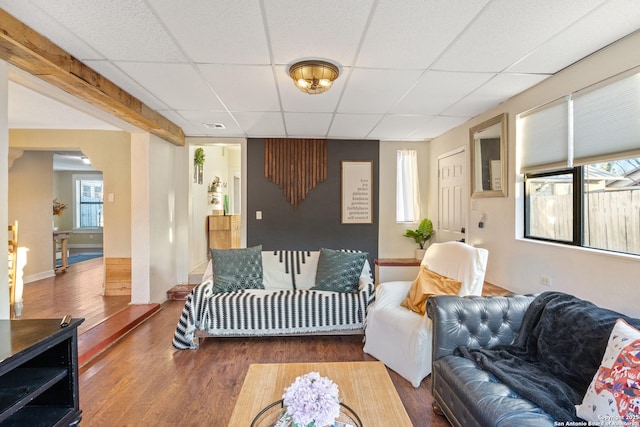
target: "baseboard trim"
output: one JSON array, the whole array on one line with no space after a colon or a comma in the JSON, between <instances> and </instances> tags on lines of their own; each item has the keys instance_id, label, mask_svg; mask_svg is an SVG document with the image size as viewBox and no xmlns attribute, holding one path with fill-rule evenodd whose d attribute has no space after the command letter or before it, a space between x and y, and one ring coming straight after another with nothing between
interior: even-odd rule
<instances>
[{"instance_id":1,"label":"baseboard trim","mask_svg":"<svg viewBox=\"0 0 640 427\"><path fill-rule=\"evenodd\" d=\"M53 269L31 275L25 276L23 278L23 283L25 284L55 276L55 273Z\"/></svg>"}]
</instances>

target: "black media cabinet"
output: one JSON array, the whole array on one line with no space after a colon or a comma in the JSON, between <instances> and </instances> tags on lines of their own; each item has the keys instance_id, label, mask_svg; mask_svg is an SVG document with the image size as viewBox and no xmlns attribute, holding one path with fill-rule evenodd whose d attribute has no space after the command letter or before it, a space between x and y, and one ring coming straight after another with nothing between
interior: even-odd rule
<instances>
[{"instance_id":1,"label":"black media cabinet","mask_svg":"<svg viewBox=\"0 0 640 427\"><path fill-rule=\"evenodd\" d=\"M25 319L23 320L0 320L0 426L60 426L77 425L81 419L79 404L77 328L85 319L73 319L67 327L62 328L60 324L62 319Z\"/></svg>"}]
</instances>

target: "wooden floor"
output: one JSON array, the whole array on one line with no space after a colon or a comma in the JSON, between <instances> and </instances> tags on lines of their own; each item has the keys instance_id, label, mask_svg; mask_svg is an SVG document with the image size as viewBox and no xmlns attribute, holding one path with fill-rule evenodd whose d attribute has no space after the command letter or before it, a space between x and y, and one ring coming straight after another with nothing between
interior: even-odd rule
<instances>
[{"instance_id":1,"label":"wooden floor","mask_svg":"<svg viewBox=\"0 0 640 427\"><path fill-rule=\"evenodd\" d=\"M101 322L119 312L128 305L131 300L130 296L118 296L102 297L102 285L104 277L103 258L96 258L91 260L69 265L65 273L59 273L55 276L26 284L23 295L24 305L21 318L25 319L36 318L61 318L68 314L75 318L85 318L84 323L80 325L78 333L81 334L92 328Z\"/></svg>"},{"instance_id":2,"label":"wooden floor","mask_svg":"<svg viewBox=\"0 0 640 427\"><path fill-rule=\"evenodd\" d=\"M82 425L93 426L136 425L226 426L230 417L249 365L254 363L319 362L344 361L367 361L375 359L363 352L362 336L206 339L199 350L175 350L170 343L185 301L173 300L164 303L161 310L129 332L105 351L80 367L80 406L83 412ZM26 285L23 318L61 317L67 313L88 319L81 326L85 332L105 318L111 316L129 303L129 297L100 297L103 270L94 263L101 265L101 260L91 260L71 266L67 272L52 279ZM413 388L410 383L392 371L388 370L391 379L414 425L419 426L445 427L449 425L445 419L433 414L431 408L430 377L424 380L419 388ZM501 288L485 286L486 294L505 293Z\"/></svg>"},{"instance_id":3,"label":"wooden floor","mask_svg":"<svg viewBox=\"0 0 640 427\"><path fill-rule=\"evenodd\" d=\"M93 426L162 424L188 426L223 426L227 425L250 363L361 361L377 360L362 351L362 336L259 338L243 338L207 339L199 350L175 350L171 345L172 335L184 304L182 301L169 301L163 304L163 309L131 332L106 352L94 359L82 368L80 378L80 401L84 421ZM414 389L410 383L392 371L388 372L414 425L440 427L448 426L447 421L431 413L430 378L426 379L419 388Z\"/></svg>"},{"instance_id":4,"label":"wooden floor","mask_svg":"<svg viewBox=\"0 0 640 427\"><path fill-rule=\"evenodd\" d=\"M78 352L80 366L103 351L150 316L160 309L159 304L142 304L130 305L130 296L102 296L102 286L104 275L102 257L70 265L64 273L59 273L53 277L26 284L23 296L24 306L21 318L61 318L70 313L75 318L83 318L86 320L78 327Z\"/></svg>"}]
</instances>

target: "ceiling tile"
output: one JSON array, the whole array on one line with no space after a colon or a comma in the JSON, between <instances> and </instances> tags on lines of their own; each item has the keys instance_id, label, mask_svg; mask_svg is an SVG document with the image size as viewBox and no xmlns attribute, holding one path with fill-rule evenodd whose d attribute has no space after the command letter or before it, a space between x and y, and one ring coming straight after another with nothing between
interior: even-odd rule
<instances>
[{"instance_id":1,"label":"ceiling tile","mask_svg":"<svg viewBox=\"0 0 640 427\"><path fill-rule=\"evenodd\" d=\"M373 4L373 0L322 0L303 1L295 0L281 0L279 1L265 1L264 5L266 13L269 38L272 44L272 51L274 63L280 65L288 65L301 59L316 58L327 59L342 66L351 66L354 58Z\"/></svg>"},{"instance_id":2,"label":"ceiling tile","mask_svg":"<svg viewBox=\"0 0 640 427\"><path fill-rule=\"evenodd\" d=\"M59 47L68 52L72 52L75 57L81 60L88 59L102 59L105 57L94 49L84 40L76 35L67 27L62 25L58 22L51 19L51 17L28 1L0 0L0 7L13 16L31 28L37 28L39 33L51 40Z\"/></svg>"},{"instance_id":3,"label":"ceiling tile","mask_svg":"<svg viewBox=\"0 0 640 427\"><path fill-rule=\"evenodd\" d=\"M282 137L286 136L282 114L274 112L239 112L233 114L246 134L255 137Z\"/></svg>"},{"instance_id":4,"label":"ceiling tile","mask_svg":"<svg viewBox=\"0 0 640 427\"><path fill-rule=\"evenodd\" d=\"M511 74L503 73L497 75L476 91L471 95L481 97L485 96L500 99L499 102L503 102L521 92L535 85L549 77L549 75L539 74Z\"/></svg>"},{"instance_id":5,"label":"ceiling tile","mask_svg":"<svg viewBox=\"0 0 640 427\"><path fill-rule=\"evenodd\" d=\"M466 117L440 116L434 116L436 117L430 118L423 123L419 125L411 132L407 135L407 139L416 140L425 140L432 139L442 134L451 129L461 125L469 119ZM462 141L460 145L466 145L467 141Z\"/></svg>"},{"instance_id":6,"label":"ceiling tile","mask_svg":"<svg viewBox=\"0 0 640 427\"><path fill-rule=\"evenodd\" d=\"M187 135L234 136L288 136L419 140L429 138L495 106L594 51L640 28L640 11L635 0L403 0L310 0L303 2L295 0L109 0L0 0L0 6L152 108L182 127ZM306 95L295 88L286 71L292 62L313 57L328 59L338 64L342 73L330 91L321 95ZM101 111L92 115L123 129L134 127ZM43 94L87 113L93 112L66 98L54 97L44 88ZM204 128L202 122L222 122L228 127L224 131ZM77 126L73 114L66 120L55 112L60 126ZM11 113L12 121L20 121Z\"/></svg>"},{"instance_id":7,"label":"ceiling tile","mask_svg":"<svg viewBox=\"0 0 640 427\"><path fill-rule=\"evenodd\" d=\"M162 101L176 110L224 110L224 106L220 102L215 95L192 66L185 64L175 64L165 63L161 64L147 63L120 62L115 64L147 90L153 93Z\"/></svg>"},{"instance_id":8,"label":"ceiling tile","mask_svg":"<svg viewBox=\"0 0 640 427\"><path fill-rule=\"evenodd\" d=\"M383 140L407 140L409 135L413 132L413 130L422 125L431 118L422 116L385 116L382 120L369 135L369 138Z\"/></svg>"},{"instance_id":9,"label":"ceiling tile","mask_svg":"<svg viewBox=\"0 0 640 427\"><path fill-rule=\"evenodd\" d=\"M501 96L481 95L475 93L466 97L454 105L450 108L443 112L443 115L448 116L471 118L500 104L505 99Z\"/></svg>"},{"instance_id":10,"label":"ceiling tile","mask_svg":"<svg viewBox=\"0 0 640 427\"><path fill-rule=\"evenodd\" d=\"M566 0L562 1L552 0L528 1L494 0L487 6L434 65L433 69L459 71L496 72L504 70L528 54L536 48L590 11L605 0Z\"/></svg>"},{"instance_id":11,"label":"ceiling tile","mask_svg":"<svg viewBox=\"0 0 640 427\"><path fill-rule=\"evenodd\" d=\"M354 69L349 78L348 84L338 107L338 112L349 113L383 114L390 110L416 81L422 72L418 70L388 70Z\"/></svg>"},{"instance_id":12,"label":"ceiling tile","mask_svg":"<svg viewBox=\"0 0 640 427\"><path fill-rule=\"evenodd\" d=\"M159 100L155 95L141 86L121 70L108 61L102 60L98 61L91 60L83 62L88 66L131 95L137 98L148 106L153 109L160 110L169 108L168 105Z\"/></svg>"},{"instance_id":13,"label":"ceiling tile","mask_svg":"<svg viewBox=\"0 0 640 427\"><path fill-rule=\"evenodd\" d=\"M405 0L401 2L394 0L379 0L357 60L357 67L378 68L409 68L426 69L446 48L489 0L442 1L438 0Z\"/></svg>"},{"instance_id":14,"label":"ceiling tile","mask_svg":"<svg viewBox=\"0 0 640 427\"><path fill-rule=\"evenodd\" d=\"M332 121L328 136L332 138L367 138L369 134L376 125L382 118L382 115L345 114L336 114Z\"/></svg>"},{"instance_id":15,"label":"ceiling tile","mask_svg":"<svg viewBox=\"0 0 640 427\"><path fill-rule=\"evenodd\" d=\"M234 136L245 136L243 131L238 125L232 116L228 112L212 111L202 111L204 110L194 111L181 110L176 112L186 120L189 121L194 128L201 130L202 134L214 136ZM211 129L204 126L205 123L219 123L224 125L226 129Z\"/></svg>"},{"instance_id":16,"label":"ceiling tile","mask_svg":"<svg viewBox=\"0 0 640 427\"><path fill-rule=\"evenodd\" d=\"M284 113L287 135L288 137L326 137L332 117L332 114L322 113L317 113L313 114L307 113Z\"/></svg>"},{"instance_id":17,"label":"ceiling tile","mask_svg":"<svg viewBox=\"0 0 640 427\"><path fill-rule=\"evenodd\" d=\"M265 36L265 28L259 0L220 0L212 1L190 0L154 0L150 4L175 37L178 43L191 59L196 63L271 64L269 50Z\"/></svg>"},{"instance_id":18,"label":"ceiling tile","mask_svg":"<svg viewBox=\"0 0 640 427\"><path fill-rule=\"evenodd\" d=\"M425 73L414 87L410 91L390 112L394 114L405 114L436 115L441 113L467 95L472 92L492 78L496 74L486 73L473 73L439 72L430 71Z\"/></svg>"},{"instance_id":19,"label":"ceiling tile","mask_svg":"<svg viewBox=\"0 0 640 427\"><path fill-rule=\"evenodd\" d=\"M176 111L170 110L162 110L158 112L177 125L181 127L185 135L196 136L204 136L209 130L202 125L202 123L193 124Z\"/></svg>"},{"instance_id":20,"label":"ceiling tile","mask_svg":"<svg viewBox=\"0 0 640 427\"><path fill-rule=\"evenodd\" d=\"M261 65L248 66L203 64L198 66L206 80L214 90L229 110L234 111L279 111L280 107L271 66Z\"/></svg>"},{"instance_id":21,"label":"ceiling tile","mask_svg":"<svg viewBox=\"0 0 640 427\"><path fill-rule=\"evenodd\" d=\"M71 29L79 39L83 40L92 46L101 54L110 59L117 60L140 61L168 61L172 62L185 61L185 57L165 28L157 19L153 12L148 8L146 2L126 0L93 1L79 0L59 0L54 2L47 0L30 0L65 27Z\"/></svg>"},{"instance_id":22,"label":"ceiling tile","mask_svg":"<svg viewBox=\"0 0 640 427\"><path fill-rule=\"evenodd\" d=\"M545 42L526 57L508 69L509 72L545 73L553 73L564 68L609 44L640 28L640 8L637 0L609 0L594 11L588 14L553 38Z\"/></svg>"}]
</instances>

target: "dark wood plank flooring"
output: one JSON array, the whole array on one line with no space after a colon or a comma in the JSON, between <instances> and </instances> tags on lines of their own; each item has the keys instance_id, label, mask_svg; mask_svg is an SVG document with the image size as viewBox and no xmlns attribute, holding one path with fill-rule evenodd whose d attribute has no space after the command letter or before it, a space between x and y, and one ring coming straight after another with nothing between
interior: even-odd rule
<instances>
[{"instance_id":1,"label":"dark wood plank flooring","mask_svg":"<svg viewBox=\"0 0 640 427\"><path fill-rule=\"evenodd\" d=\"M122 337L105 351L83 365L80 370L80 405L83 412L82 425L95 426L136 425L226 426L230 417L249 365L255 363L366 361L375 359L362 351L362 336L206 339L199 350L175 350L170 344L184 301L172 300L164 303L161 310ZM86 317L80 333L84 333L120 311L128 305L129 297L104 297L100 296L103 271L101 258L73 265L66 272L55 277L26 285L23 318L58 318L70 313L75 317ZM389 369L390 377L414 425L440 427L449 426L445 419L431 412L430 376L417 388ZM501 294L506 292L502 289L486 283L485 294Z\"/></svg>"},{"instance_id":2,"label":"dark wood plank flooring","mask_svg":"<svg viewBox=\"0 0 640 427\"><path fill-rule=\"evenodd\" d=\"M255 363L362 361L376 360L363 352L362 336L233 338L207 338L199 350L175 350L170 344L184 301L171 300L164 303L161 311L135 329L109 350L85 366L80 375L81 403L85 418L93 425L137 425L152 421L174 425L195 426L202 425L227 426L249 365ZM419 388L414 388L409 382L392 371L387 370L414 426L448 427L447 420L432 413L431 377L424 380ZM506 294L506 290L487 283L484 294Z\"/></svg>"},{"instance_id":3,"label":"dark wood plank flooring","mask_svg":"<svg viewBox=\"0 0 640 427\"><path fill-rule=\"evenodd\" d=\"M102 296L102 286L104 275L103 258L97 258L70 265L65 272L56 274L56 276L25 284L23 296L24 305L21 318L25 319L40 318L61 318L70 313L75 318L85 318L78 331L79 335L83 333L127 307L131 299L130 296Z\"/></svg>"},{"instance_id":4,"label":"dark wood plank flooring","mask_svg":"<svg viewBox=\"0 0 640 427\"><path fill-rule=\"evenodd\" d=\"M375 359L362 351L362 336L298 337L272 338L207 338L199 350L175 350L171 345L172 336L183 305L182 301L166 301L161 311L139 326L104 353L83 367L80 376L80 396L83 419L90 425L102 426L113 425L141 425L154 424L192 426L226 426L230 417L249 365L255 363L366 361ZM446 420L432 413L431 405L430 378L425 379L419 388L413 388L409 382L393 372L388 371L414 425L440 427L449 426Z\"/></svg>"}]
</instances>

